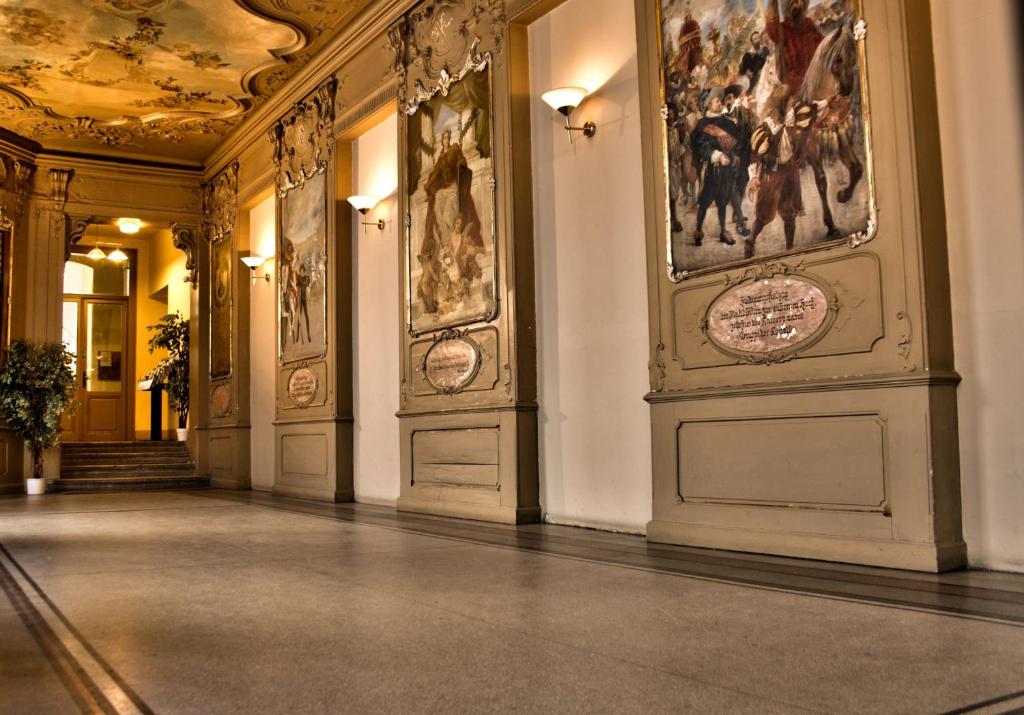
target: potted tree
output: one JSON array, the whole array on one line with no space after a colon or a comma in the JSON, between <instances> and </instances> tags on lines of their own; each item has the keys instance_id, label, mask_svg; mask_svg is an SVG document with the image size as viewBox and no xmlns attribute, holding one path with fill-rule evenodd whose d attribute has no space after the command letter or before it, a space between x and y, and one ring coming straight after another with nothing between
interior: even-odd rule
<instances>
[{"instance_id":1,"label":"potted tree","mask_svg":"<svg viewBox=\"0 0 1024 715\"><path fill-rule=\"evenodd\" d=\"M177 313L164 315L157 324L148 326L147 330L153 333L148 342L150 353L160 350L167 350L167 356L161 360L148 376L163 385L170 404L178 416L177 436L180 441L186 441L188 434L189 393L189 321Z\"/></svg>"},{"instance_id":2,"label":"potted tree","mask_svg":"<svg viewBox=\"0 0 1024 715\"><path fill-rule=\"evenodd\" d=\"M26 491L30 494L41 494L45 492L42 460L44 450L59 444L61 429L60 423L63 412L73 413L77 406L75 399L75 378L70 367L74 358L61 343L34 343L26 341L14 341L7 348L4 364L0 369L0 410L10 431L27 442L32 454L32 476L26 478Z\"/></svg>"}]
</instances>

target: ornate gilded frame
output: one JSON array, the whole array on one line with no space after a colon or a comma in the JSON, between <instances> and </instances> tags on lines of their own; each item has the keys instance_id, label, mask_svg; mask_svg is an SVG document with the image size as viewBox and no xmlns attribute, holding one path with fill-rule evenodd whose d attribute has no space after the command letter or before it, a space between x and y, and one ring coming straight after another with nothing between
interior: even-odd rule
<instances>
[{"instance_id":1,"label":"ornate gilded frame","mask_svg":"<svg viewBox=\"0 0 1024 715\"><path fill-rule=\"evenodd\" d=\"M874 164L866 52L867 25L863 17L863 0L853 0L855 13L858 19L854 27L854 37L857 42L857 52L862 113L863 117L865 152L864 179L867 183L869 212L867 225L865 230L843 237L787 251L738 260L693 270L675 270L670 208L671 196L667 124L668 108L665 90L666 80L663 54L664 48L662 0L654 0L657 20L656 36L658 47L658 88L661 141L662 175L664 190L662 205L667 277L673 283L678 283L686 279L766 261L774 261L785 257L825 250L844 244L853 249L872 240L877 232L877 199L874 174Z\"/></svg>"},{"instance_id":2,"label":"ornate gilded frame","mask_svg":"<svg viewBox=\"0 0 1024 715\"><path fill-rule=\"evenodd\" d=\"M304 189L309 181L320 174L324 178L324 192L320 199L324 212L324 247L325 257L330 248L331 167L334 153L334 139L335 97L337 90L337 79L331 76L299 102L269 130L269 138L274 147L275 185L278 199L277 222L277 256L283 256L284 221L288 198L292 191ZM320 352L286 359L281 341L281 329L283 314L281 283L282 271L278 269L276 287L278 363L283 366L326 358L329 351L328 309L330 276L325 274L323 310L324 341Z\"/></svg>"}]
</instances>

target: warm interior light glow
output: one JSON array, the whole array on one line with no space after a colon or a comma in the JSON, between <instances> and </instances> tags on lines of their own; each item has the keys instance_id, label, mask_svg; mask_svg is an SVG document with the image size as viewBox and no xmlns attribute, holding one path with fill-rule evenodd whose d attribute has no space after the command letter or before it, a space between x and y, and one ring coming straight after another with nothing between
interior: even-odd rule
<instances>
[{"instance_id":1,"label":"warm interior light glow","mask_svg":"<svg viewBox=\"0 0 1024 715\"><path fill-rule=\"evenodd\" d=\"M142 223L140 219L134 218L119 218L117 222L118 227L121 233L128 234L134 234L139 232Z\"/></svg>"},{"instance_id":2,"label":"warm interior light glow","mask_svg":"<svg viewBox=\"0 0 1024 715\"><path fill-rule=\"evenodd\" d=\"M355 195L348 197L347 201L357 210L361 213L365 214L367 212L379 203L379 199L375 196L363 195Z\"/></svg>"},{"instance_id":3,"label":"warm interior light glow","mask_svg":"<svg viewBox=\"0 0 1024 715\"><path fill-rule=\"evenodd\" d=\"M111 253L107 255L107 259L116 262L122 262L128 260L128 256L119 248L121 247L116 247Z\"/></svg>"},{"instance_id":4,"label":"warm interior light glow","mask_svg":"<svg viewBox=\"0 0 1024 715\"><path fill-rule=\"evenodd\" d=\"M103 259L107 257L105 252L101 248L97 247L93 247L86 255L90 258L95 260L99 260Z\"/></svg>"},{"instance_id":5,"label":"warm interior light glow","mask_svg":"<svg viewBox=\"0 0 1024 715\"><path fill-rule=\"evenodd\" d=\"M578 106L587 95L588 91L582 87L571 86L553 89L541 95L542 100L554 109L567 115L571 110Z\"/></svg>"},{"instance_id":6,"label":"warm interior light glow","mask_svg":"<svg viewBox=\"0 0 1024 715\"><path fill-rule=\"evenodd\" d=\"M254 255L240 257L242 262L251 270L255 270L262 265L265 260L264 256Z\"/></svg>"}]
</instances>

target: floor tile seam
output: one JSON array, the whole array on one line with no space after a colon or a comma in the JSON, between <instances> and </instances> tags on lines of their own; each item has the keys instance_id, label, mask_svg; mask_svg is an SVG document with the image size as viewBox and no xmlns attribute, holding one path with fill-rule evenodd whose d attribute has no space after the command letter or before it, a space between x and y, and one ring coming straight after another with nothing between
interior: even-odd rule
<instances>
[{"instance_id":1,"label":"floor tile seam","mask_svg":"<svg viewBox=\"0 0 1024 715\"><path fill-rule=\"evenodd\" d=\"M828 582L839 581L855 585L985 601L1024 605L1024 593L1010 589L999 589L988 586L972 586L961 584L945 584L905 575L896 577L879 574L864 574L840 568L832 569L826 565L804 566L797 564L774 564L752 559L737 559L702 554L682 553L655 547L660 557L675 561L789 577L824 580ZM521 538L528 535L536 541L558 541L577 548L605 551L612 555L644 557L651 554L642 548L617 545L593 545L594 537L579 538L570 534L546 535L536 531L521 533L490 528L480 525L454 525L422 520L413 520L424 525L440 524L448 531L462 531L466 533L454 536L479 543L494 543L476 534L481 532L503 538ZM346 514L317 514L357 525L392 528L437 536L448 536L418 529L408 524L388 523L388 516L372 517L361 516L350 511ZM280 505L238 501L238 503L278 508L306 515L313 515L301 502L295 501L293 510ZM609 560L610 556L594 556L595 561ZM211 493L210 498L232 498ZM555 528L573 528L556 525Z\"/></svg>"},{"instance_id":2,"label":"floor tile seam","mask_svg":"<svg viewBox=\"0 0 1024 715\"><path fill-rule=\"evenodd\" d=\"M785 587L755 582L750 583L734 579L660 569L638 565L618 563L510 545L492 543L461 537L433 534L396 526L362 523L343 518L337 515L333 516L309 513L280 505L251 503L247 505L308 517L317 518L359 526L409 533L430 538L455 541L482 547L496 548L576 561L605 567L629 569L659 575L697 580L729 586L767 591L798 596L824 599L871 607L905 610L935 616L977 621L1019 628L1024 627L1024 623L980 614L955 612L927 606L879 601L866 597L854 597Z\"/></svg>"},{"instance_id":3,"label":"floor tile seam","mask_svg":"<svg viewBox=\"0 0 1024 715\"><path fill-rule=\"evenodd\" d=\"M125 682L123 678L85 637L28 572L26 568L14 557L2 542L0 542L0 554L8 559L16 568L49 609L100 668L114 683L131 703L144 715L151 715L152 711L135 691Z\"/></svg>"},{"instance_id":4,"label":"floor tile seam","mask_svg":"<svg viewBox=\"0 0 1024 715\"><path fill-rule=\"evenodd\" d=\"M112 713L116 715L116 711L95 682L62 641L3 562L5 556L17 568L21 569L15 560L0 547L0 585L43 656L55 673L76 706L87 715L98 713ZM12 589L18 593L12 595Z\"/></svg>"}]
</instances>

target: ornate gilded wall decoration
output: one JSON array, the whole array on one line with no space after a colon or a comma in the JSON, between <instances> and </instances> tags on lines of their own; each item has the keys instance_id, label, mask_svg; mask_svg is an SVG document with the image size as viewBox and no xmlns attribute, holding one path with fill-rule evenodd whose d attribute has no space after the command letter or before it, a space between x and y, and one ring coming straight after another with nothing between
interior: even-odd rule
<instances>
[{"instance_id":1,"label":"ornate gilded wall decoration","mask_svg":"<svg viewBox=\"0 0 1024 715\"><path fill-rule=\"evenodd\" d=\"M490 66L504 34L502 3L458 0L434 0L421 5L389 29L388 42L400 67L398 96L405 129L406 260L408 325L411 335L497 318L498 304L496 296L497 277L495 180L492 151L492 109Z\"/></svg>"},{"instance_id":2,"label":"ornate gilded wall decoration","mask_svg":"<svg viewBox=\"0 0 1024 715\"><path fill-rule=\"evenodd\" d=\"M336 81L330 78L298 104L271 129L271 139L275 145L276 184L281 203L278 255L279 299L279 359L282 364L325 356L327 352L327 236L328 174L332 163L334 140L333 128Z\"/></svg>"},{"instance_id":3,"label":"ornate gilded wall decoration","mask_svg":"<svg viewBox=\"0 0 1024 715\"><path fill-rule=\"evenodd\" d=\"M73 248L83 237L89 225L95 222L95 218L91 216L77 216L67 215L65 223L65 262L70 260Z\"/></svg>"},{"instance_id":4,"label":"ornate gilded wall decoration","mask_svg":"<svg viewBox=\"0 0 1024 715\"><path fill-rule=\"evenodd\" d=\"M177 223L171 224L172 242L175 247L185 253L186 259L185 267L187 272L185 277L186 281L192 284L194 290L197 286L198 278L197 261L200 227L193 225Z\"/></svg>"},{"instance_id":5,"label":"ornate gilded wall decoration","mask_svg":"<svg viewBox=\"0 0 1024 715\"><path fill-rule=\"evenodd\" d=\"M769 0L765 6L714 0L658 0L661 42L662 113L666 162L668 269L672 280L742 262L815 249L845 241L854 247L874 236L876 223L864 41L866 29L859 0L812 4L799 0Z\"/></svg>"},{"instance_id":6,"label":"ornate gilded wall decoration","mask_svg":"<svg viewBox=\"0 0 1024 715\"><path fill-rule=\"evenodd\" d=\"M231 354L234 235L238 217L237 194L239 163L235 161L221 172L210 182L203 187L204 218L207 238L210 244L210 270L212 279L210 290L211 344L210 371L211 377L224 377L231 374L232 366Z\"/></svg>"}]
</instances>

